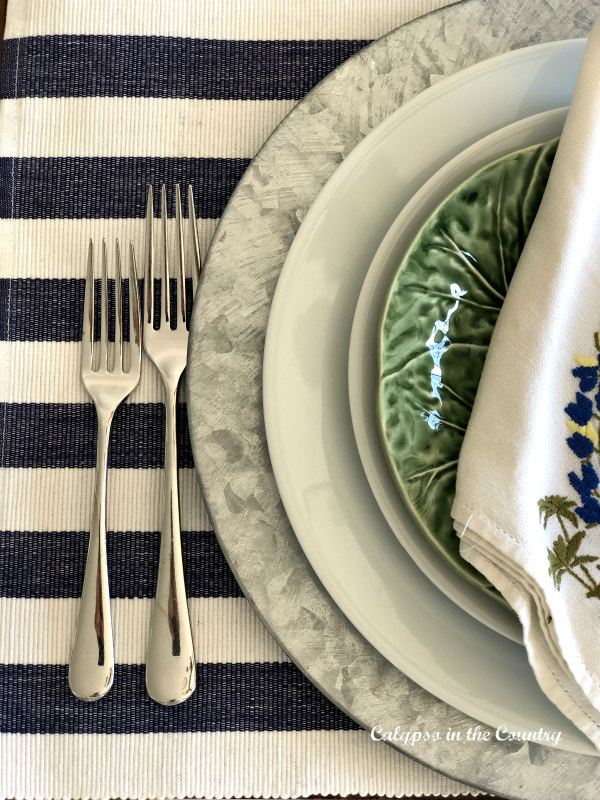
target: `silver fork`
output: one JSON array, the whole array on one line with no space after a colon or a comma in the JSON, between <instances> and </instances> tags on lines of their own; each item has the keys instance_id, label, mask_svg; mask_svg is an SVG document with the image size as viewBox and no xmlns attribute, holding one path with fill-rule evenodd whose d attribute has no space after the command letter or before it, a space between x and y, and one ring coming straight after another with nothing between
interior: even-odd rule
<instances>
[{"instance_id":1,"label":"silver fork","mask_svg":"<svg viewBox=\"0 0 600 800\"><path fill-rule=\"evenodd\" d=\"M115 341L112 368L109 362L108 321L107 256L105 240L102 245L101 308L100 342L94 342L94 257L92 240L89 244L83 321L81 367L82 380L96 407L98 429L95 485L88 552L76 633L69 668L69 684L73 694L84 701L94 701L105 695L112 686L114 674L114 657L106 551L106 498L107 456L110 427L116 408L138 384L141 367L141 331L139 298L134 249L131 244L129 279L129 305L130 325L129 366L125 369L124 357L121 260L118 239L116 245L115 313Z\"/></svg>"},{"instance_id":2,"label":"silver fork","mask_svg":"<svg viewBox=\"0 0 600 800\"><path fill-rule=\"evenodd\" d=\"M161 195L161 211L163 239L161 310L155 314L154 280L159 276L155 273L153 192L149 186L146 217L145 258L144 348L164 379L166 419L163 512L162 518L160 555L156 593L152 612L146 669L146 687L151 698L164 705L174 705L187 699L196 687L196 666L184 580L180 533L176 430L176 400L178 383L186 365L188 338L186 300L184 240L180 190L177 184L175 194L176 216L176 260L174 316L171 320L171 297L166 192L163 184ZM188 190L189 227L193 260L192 273L192 287L195 294L201 269L192 186Z\"/></svg>"}]
</instances>

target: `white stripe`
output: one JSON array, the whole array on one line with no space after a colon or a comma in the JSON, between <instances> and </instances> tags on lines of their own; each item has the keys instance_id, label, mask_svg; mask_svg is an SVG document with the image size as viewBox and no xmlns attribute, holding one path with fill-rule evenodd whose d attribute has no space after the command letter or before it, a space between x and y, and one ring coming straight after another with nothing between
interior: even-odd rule
<instances>
[{"instance_id":1,"label":"white stripe","mask_svg":"<svg viewBox=\"0 0 600 800\"><path fill-rule=\"evenodd\" d=\"M87 98L27 98L19 100L3 100L0 106L0 140L2 144L2 157L137 157L151 153L153 157L252 158L273 130L294 105L296 101L225 101L91 97Z\"/></svg>"},{"instance_id":2,"label":"white stripe","mask_svg":"<svg viewBox=\"0 0 600 800\"><path fill-rule=\"evenodd\" d=\"M267 631L245 598L189 598L188 603L197 661L203 663L289 662L288 658ZM0 664L68 664L79 605L78 599L42 599L0 598L0 616L4 633L0 640ZM111 600L115 645L115 660L121 664L144 664L152 603L151 599L120 599Z\"/></svg>"},{"instance_id":3,"label":"white stripe","mask_svg":"<svg viewBox=\"0 0 600 800\"><path fill-rule=\"evenodd\" d=\"M399 797L432 795L446 797L479 792L432 771L382 743L372 741L367 730L347 731L284 731L102 735L0 735L0 793L2 797L65 799L83 797L96 800L113 797L150 798L180 797L227 798L237 797L292 798L318 795Z\"/></svg>"},{"instance_id":4,"label":"white stripe","mask_svg":"<svg viewBox=\"0 0 600 800\"><path fill-rule=\"evenodd\" d=\"M18 469L5 469L0 472L0 482L4 488L5 499L0 508L0 531L82 531L88 529L90 519L94 477L93 469ZM108 475L108 493L107 524L110 531L156 531L160 529L163 471L159 469L110 469ZM179 473L181 524L182 530L209 531L213 528L203 503L198 480L194 469L181 469ZM239 501L243 507L243 497Z\"/></svg>"},{"instance_id":5,"label":"white stripe","mask_svg":"<svg viewBox=\"0 0 600 800\"><path fill-rule=\"evenodd\" d=\"M114 270L114 240L119 238L123 250L128 249L125 244L131 240L135 247L139 279L143 277L144 219L121 219L0 219L0 278L85 278L87 254L90 237L96 245L96 253L103 237L109 244L110 270ZM201 254L204 258L218 221L198 219L198 226ZM169 219L169 241L174 242L175 220ZM157 249L163 247L156 221ZM123 268L128 270L129 259L128 255ZM96 257L96 267L99 271L99 263Z\"/></svg>"},{"instance_id":6,"label":"white stripe","mask_svg":"<svg viewBox=\"0 0 600 800\"><path fill-rule=\"evenodd\" d=\"M0 361L6 374L10 375L10 381L0 381L0 402L15 403L90 403L91 399L84 388L80 375L80 364L81 346L79 342L14 342L0 341ZM126 403L149 403L164 402L163 383L157 370L143 351L141 374L139 384L129 396ZM186 400L185 372L177 395L180 403Z\"/></svg>"},{"instance_id":7,"label":"white stripe","mask_svg":"<svg viewBox=\"0 0 600 800\"><path fill-rule=\"evenodd\" d=\"M285 39L298 40L321 39L375 39L413 18L449 4L447 0L285 0L240 0L204 2L191 2L187 0L145 0L142 12L138 3L117 3L100 0L55 0L41 3L20 0L11 4L7 18L5 37L69 34L120 35L152 35L234 40L241 39L270 40Z\"/></svg>"}]
</instances>

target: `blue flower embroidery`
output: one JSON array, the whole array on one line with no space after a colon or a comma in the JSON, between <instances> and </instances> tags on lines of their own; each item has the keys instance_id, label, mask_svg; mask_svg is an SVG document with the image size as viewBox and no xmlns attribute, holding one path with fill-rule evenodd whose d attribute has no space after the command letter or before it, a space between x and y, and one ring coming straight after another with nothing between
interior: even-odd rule
<instances>
[{"instance_id":1,"label":"blue flower embroidery","mask_svg":"<svg viewBox=\"0 0 600 800\"><path fill-rule=\"evenodd\" d=\"M578 458L583 459L588 458L594 452L594 446L591 440L577 432L574 432L572 436L567 439L567 443Z\"/></svg>"},{"instance_id":2,"label":"blue flower embroidery","mask_svg":"<svg viewBox=\"0 0 600 800\"><path fill-rule=\"evenodd\" d=\"M575 509L578 516L587 524L600 522L600 505L597 499L590 496L584 500L583 505Z\"/></svg>"},{"instance_id":3,"label":"blue flower embroidery","mask_svg":"<svg viewBox=\"0 0 600 800\"><path fill-rule=\"evenodd\" d=\"M592 491L598 487L600 480L593 466L589 463L584 463L581 468L582 476L581 478L573 471L568 474L569 482L578 493L582 499L590 495Z\"/></svg>"},{"instance_id":4,"label":"blue flower embroidery","mask_svg":"<svg viewBox=\"0 0 600 800\"><path fill-rule=\"evenodd\" d=\"M572 374L580 381L579 387L581 392L588 392L596 387L598 380L598 367L593 367L580 366L572 370Z\"/></svg>"},{"instance_id":5,"label":"blue flower embroidery","mask_svg":"<svg viewBox=\"0 0 600 800\"><path fill-rule=\"evenodd\" d=\"M578 516L587 524L595 522L600 522L600 504L596 498L592 496L592 492L600 486L600 479L593 466L588 462L581 465L581 478L573 471L568 474L569 483L577 492L582 502L581 506L575 509Z\"/></svg>"},{"instance_id":6,"label":"blue flower embroidery","mask_svg":"<svg viewBox=\"0 0 600 800\"><path fill-rule=\"evenodd\" d=\"M579 425L582 426L586 425L592 417L594 407L592 401L585 395L580 392L576 392L576 403L569 403L565 409L565 411L571 419Z\"/></svg>"}]
</instances>

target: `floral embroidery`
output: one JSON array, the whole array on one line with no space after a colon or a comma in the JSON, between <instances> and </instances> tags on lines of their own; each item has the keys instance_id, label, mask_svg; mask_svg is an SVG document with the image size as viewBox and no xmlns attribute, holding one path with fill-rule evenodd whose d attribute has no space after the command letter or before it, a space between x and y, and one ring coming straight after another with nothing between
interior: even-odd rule
<instances>
[{"instance_id":1,"label":"floral embroidery","mask_svg":"<svg viewBox=\"0 0 600 800\"><path fill-rule=\"evenodd\" d=\"M578 433L590 440L595 448L597 448L599 444L599 433L591 422L584 426L579 426L571 420L567 420L567 425L570 431L574 433Z\"/></svg>"},{"instance_id":2,"label":"floral embroidery","mask_svg":"<svg viewBox=\"0 0 600 800\"><path fill-rule=\"evenodd\" d=\"M576 403L571 403L564 409L570 418L580 426L586 425L591 420L593 411L593 403L588 397L580 392L576 392Z\"/></svg>"},{"instance_id":3,"label":"floral embroidery","mask_svg":"<svg viewBox=\"0 0 600 800\"><path fill-rule=\"evenodd\" d=\"M581 552L581 548L588 531L600 523L600 478L598 473L600 460L599 430L600 414L600 356L585 356L578 354L575 359L578 366L571 371L578 383L575 400L566 406L567 426L571 434L566 440L570 449L580 461L579 468L568 473L569 484L575 492L578 500L558 495L549 495L538 501L541 522L546 530L549 521L554 517L558 520L561 532L548 550L549 572L556 589L560 589L562 579L567 573L586 589L586 597L600 598L600 583L592 569L600 570L599 557ZM600 331L594 337L596 348L600 351Z\"/></svg>"}]
</instances>

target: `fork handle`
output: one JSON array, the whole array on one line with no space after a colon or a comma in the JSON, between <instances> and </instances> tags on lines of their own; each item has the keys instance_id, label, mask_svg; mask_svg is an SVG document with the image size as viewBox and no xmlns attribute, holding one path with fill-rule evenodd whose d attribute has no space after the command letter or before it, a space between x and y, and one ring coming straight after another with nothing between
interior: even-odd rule
<instances>
[{"instance_id":1,"label":"fork handle","mask_svg":"<svg viewBox=\"0 0 600 800\"><path fill-rule=\"evenodd\" d=\"M148 694L157 702L164 705L175 705L187 699L196 687L196 666L185 587L181 547L177 461L176 424L176 405L177 383L165 381L166 401L165 475L160 555L156 594L153 606L146 666L146 683Z\"/></svg>"},{"instance_id":2,"label":"fork handle","mask_svg":"<svg viewBox=\"0 0 600 800\"><path fill-rule=\"evenodd\" d=\"M97 454L94 496L87 559L76 633L69 668L69 685L74 695L85 701L95 701L104 696L112 686L114 675L114 656L106 549L106 486L108 441L112 415L104 417L98 414Z\"/></svg>"}]
</instances>

